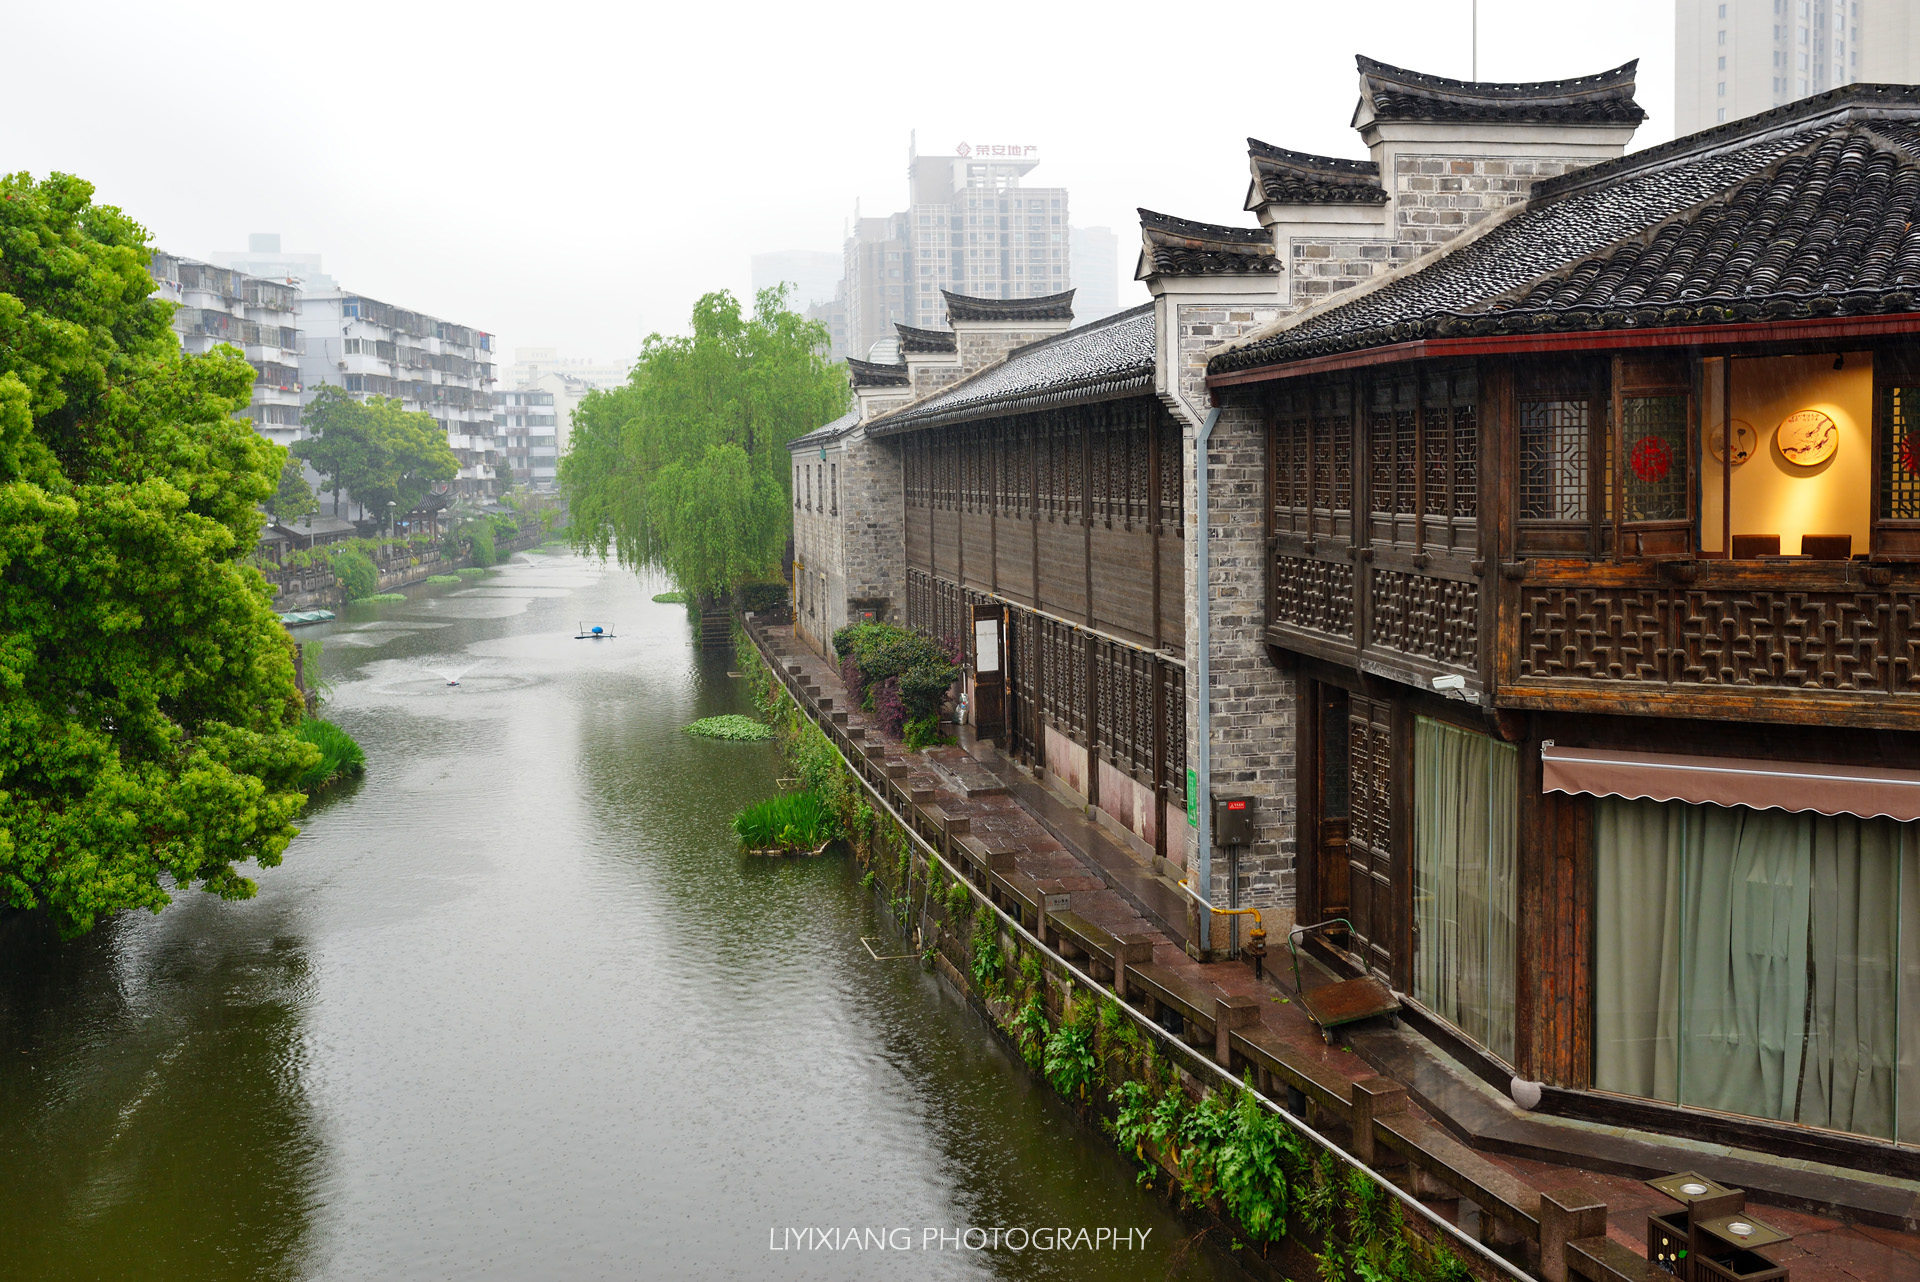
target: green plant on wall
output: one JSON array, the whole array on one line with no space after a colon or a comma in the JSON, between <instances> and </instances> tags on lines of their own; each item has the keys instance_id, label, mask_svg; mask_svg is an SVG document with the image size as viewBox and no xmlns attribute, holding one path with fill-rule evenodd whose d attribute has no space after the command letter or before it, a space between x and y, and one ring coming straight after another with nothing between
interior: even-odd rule
<instances>
[{"instance_id":1,"label":"green plant on wall","mask_svg":"<svg viewBox=\"0 0 1920 1282\"><path fill-rule=\"evenodd\" d=\"M978 914L971 940L969 974L976 988L989 998L996 998L1001 991L1004 961L999 940L999 922L992 913L983 912Z\"/></svg>"},{"instance_id":2,"label":"green plant on wall","mask_svg":"<svg viewBox=\"0 0 1920 1282\"><path fill-rule=\"evenodd\" d=\"M1076 1006L1044 1042L1043 1071L1057 1092L1070 1099L1087 1100L1089 1088L1096 1082L1100 1066L1094 1047L1094 1037L1090 1025L1094 1022L1081 1007Z\"/></svg>"},{"instance_id":3,"label":"green plant on wall","mask_svg":"<svg viewBox=\"0 0 1920 1282\"><path fill-rule=\"evenodd\" d=\"M1044 1064L1046 1043L1052 1032L1047 1019L1041 996L1036 992L1020 1005L1013 1018L1012 1031L1023 1058L1030 1068L1040 1070Z\"/></svg>"}]
</instances>

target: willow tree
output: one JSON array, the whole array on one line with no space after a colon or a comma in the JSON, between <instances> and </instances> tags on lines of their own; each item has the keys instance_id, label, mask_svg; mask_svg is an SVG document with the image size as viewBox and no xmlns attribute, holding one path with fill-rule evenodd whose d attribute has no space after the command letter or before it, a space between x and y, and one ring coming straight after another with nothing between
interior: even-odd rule
<instances>
[{"instance_id":1,"label":"willow tree","mask_svg":"<svg viewBox=\"0 0 1920 1282\"><path fill-rule=\"evenodd\" d=\"M170 326L173 304L154 299L146 232L118 209L92 204L92 186L69 175L0 177L0 904L46 911L66 934L82 933L101 917L135 906L158 911L173 893L195 884L232 899L254 891L238 865L278 863L303 800L296 783L318 754L292 734L303 714L287 636L272 611L265 579L248 563L287 454L234 415L249 403L254 373L232 347L185 356Z\"/></svg>"},{"instance_id":2,"label":"willow tree","mask_svg":"<svg viewBox=\"0 0 1920 1282\"><path fill-rule=\"evenodd\" d=\"M751 317L724 291L703 296L694 307L690 336L649 336L625 386L589 394L574 414L568 455L560 461L559 478L569 499L573 545L633 568L657 568L688 593L710 597L778 573L787 530L790 478L788 442L845 412L850 397L842 369L826 360L827 331L788 309L783 289L761 291Z\"/></svg>"}]
</instances>

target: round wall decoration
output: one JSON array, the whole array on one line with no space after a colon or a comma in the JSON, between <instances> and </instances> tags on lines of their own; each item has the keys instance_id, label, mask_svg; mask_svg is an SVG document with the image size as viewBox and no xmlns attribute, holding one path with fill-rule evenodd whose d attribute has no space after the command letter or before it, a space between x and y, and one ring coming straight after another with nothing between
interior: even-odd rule
<instances>
[{"instance_id":1,"label":"round wall decoration","mask_svg":"<svg viewBox=\"0 0 1920 1282\"><path fill-rule=\"evenodd\" d=\"M1654 483L1664 478L1670 470L1672 462L1672 450L1665 441L1657 436L1649 434L1639 439L1635 444L1629 456L1630 465L1636 477L1644 483Z\"/></svg>"},{"instance_id":2,"label":"round wall decoration","mask_svg":"<svg viewBox=\"0 0 1920 1282\"><path fill-rule=\"evenodd\" d=\"M1832 458L1838 448L1838 426L1827 414L1814 410L1804 410L1788 416L1782 420L1777 430L1776 441L1782 455L1789 463L1802 468L1814 467Z\"/></svg>"},{"instance_id":3,"label":"round wall decoration","mask_svg":"<svg viewBox=\"0 0 1920 1282\"><path fill-rule=\"evenodd\" d=\"M1732 423L1734 446L1731 463L1735 467L1743 464L1751 458L1757 446L1758 438L1756 429L1745 420L1735 419ZM1715 461L1728 462L1725 444L1725 427L1717 424L1713 429L1710 442L1710 451Z\"/></svg>"}]
</instances>

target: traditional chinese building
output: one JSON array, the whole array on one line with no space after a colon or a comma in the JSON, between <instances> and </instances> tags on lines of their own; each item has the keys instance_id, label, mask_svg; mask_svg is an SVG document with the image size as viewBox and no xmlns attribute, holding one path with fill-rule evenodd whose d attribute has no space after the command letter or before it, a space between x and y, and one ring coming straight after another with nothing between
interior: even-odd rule
<instances>
[{"instance_id":1,"label":"traditional chinese building","mask_svg":"<svg viewBox=\"0 0 1920 1282\"><path fill-rule=\"evenodd\" d=\"M1541 1080L1549 1110L1914 1175L1920 1104L1920 687L1911 652L1920 548L1920 464L1910 413L1920 380L1920 90L1858 85L1534 184L1529 196L1423 260L1211 356L1209 394L1263 436L1265 645L1295 679L1299 914L1352 920L1351 946L1407 997L1413 1020L1489 1077Z\"/></svg>"},{"instance_id":2,"label":"traditional chinese building","mask_svg":"<svg viewBox=\"0 0 1920 1282\"><path fill-rule=\"evenodd\" d=\"M1857 86L1624 157L1635 124L1632 68L1548 84L1464 84L1362 61L1357 125L1372 159L1341 161L1249 142L1251 228L1215 227L1142 210L1140 268L1152 305L1012 348L1003 358L931 375L894 371L895 402L842 438L901 486L855 522L895 561L907 623L969 641L984 619L1002 628L1006 706L975 727L1086 805L1119 838L1216 909L1251 903L1308 921L1343 918L1348 953L1402 995L1411 1028L1490 1083L1541 1083L1544 1110L1908 1174L1920 1112L1920 764L1907 564L1920 555L1920 470L1908 414L1920 379L1920 92ZM1209 800L1246 799L1252 837L1229 847L1210 838ZM1214 956L1239 942L1226 920L1198 912L1190 939Z\"/></svg>"}]
</instances>

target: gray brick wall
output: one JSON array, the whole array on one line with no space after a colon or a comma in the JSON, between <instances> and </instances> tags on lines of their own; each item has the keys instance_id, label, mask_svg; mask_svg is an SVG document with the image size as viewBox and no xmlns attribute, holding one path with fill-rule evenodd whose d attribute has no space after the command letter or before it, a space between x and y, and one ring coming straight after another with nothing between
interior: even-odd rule
<instances>
[{"instance_id":1,"label":"gray brick wall","mask_svg":"<svg viewBox=\"0 0 1920 1282\"><path fill-rule=\"evenodd\" d=\"M1212 791L1219 795L1248 795L1257 799L1256 841L1238 852L1239 906L1291 907L1295 888L1295 715L1293 678L1274 667L1265 644L1265 434L1263 421L1251 407L1230 404L1224 408L1210 442L1210 651L1213 730ZM1187 431L1187 580L1197 585L1197 488L1192 464L1194 432ZM1188 662L1188 762L1198 763L1199 691L1192 659ZM1229 872L1234 862L1224 848L1213 852L1211 898L1218 907L1230 904ZM1198 592L1187 592L1187 654L1198 655ZM1197 829L1186 828L1189 867L1195 866ZM1222 946L1227 921L1216 917L1216 948Z\"/></svg>"},{"instance_id":2,"label":"gray brick wall","mask_svg":"<svg viewBox=\"0 0 1920 1282\"><path fill-rule=\"evenodd\" d=\"M862 428L846 438L846 451L842 469L842 506L841 535L844 552L844 582L843 611L847 600L885 599L889 604L884 622L905 623L905 569L904 502L900 447L896 439L869 440Z\"/></svg>"},{"instance_id":3,"label":"gray brick wall","mask_svg":"<svg viewBox=\"0 0 1920 1282\"><path fill-rule=\"evenodd\" d=\"M1405 154L1397 156L1393 181L1395 238L1425 253L1471 228L1497 210L1527 199L1533 182L1589 165L1591 158Z\"/></svg>"}]
</instances>

